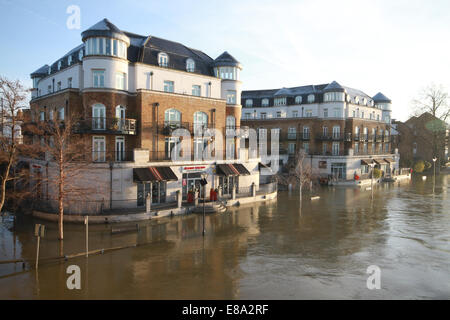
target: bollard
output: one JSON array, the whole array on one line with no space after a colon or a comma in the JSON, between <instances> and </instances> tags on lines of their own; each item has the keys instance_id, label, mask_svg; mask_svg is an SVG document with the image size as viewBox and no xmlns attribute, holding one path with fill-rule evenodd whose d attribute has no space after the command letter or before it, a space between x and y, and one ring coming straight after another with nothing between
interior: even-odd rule
<instances>
[{"instance_id":1,"label":"bollard","mask_svg":"<svg viewBox=\"0 0 450 320\"><path fill-rule=\"evenodd\" d=\"M176 191L177 204L177 208L181 208L182 206L182 200L181 191L179 190Z\"/></svg>"},{"instance_id":2,"label":"bollard","mask_svg":"<svg viewBox=\"0 0 450 320\"><path fill-rule=\"evenodd\" d=\"M199 197L199 193L200 192L196 191L194 193L194 206L197 207L198 205Z\"/></svg>"},{"instance_id":3,"label":"bollard","mask_svg":"<svg viewBox=\"0 0 450 320\"><path fill-rule=\"evenodd\" d=\"M256 186L254 182L253 182L251 186L252 193L252 197L256 197Z\"/></svg>"},{"instance_id":4,"label":"bollard","mask_svg":"<svg viewBox=\"0 0 450 320\"><path fill-rule=\"evenodd\" d=\"M148 193L146 199L146 213L150 213L151 211L151 199L152 201L151 193Z\"/></svg>"},{"instance_id":5,"label":"bollard","mask_svg":"<svg viewBox=\"0 0 450 320\"><path fill-rule=\"evenodd\" d=\"M232 200L235 200L236 198L236 186L237 185L233 184L232 189Z\"/></svg>"}]
</instances>

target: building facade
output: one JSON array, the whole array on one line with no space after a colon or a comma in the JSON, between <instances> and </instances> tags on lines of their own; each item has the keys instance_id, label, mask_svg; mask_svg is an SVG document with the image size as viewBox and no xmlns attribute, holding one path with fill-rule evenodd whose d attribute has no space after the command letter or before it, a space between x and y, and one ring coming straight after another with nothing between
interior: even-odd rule
<instances>
[{"instance_id":1,"label":"building facade","mask_svg":"<svg viewBox=\"0 0 450 320\"><path fill-rule=\"evenodd\" d=\"M449 160L449 126L443 121L433 116L432 114L426 112L419 116L414 116L404 122L398 121L393 121L393 146L398 149L401 157L401 164L405 167L412 167L416 161L423 160L433 163L433 158L436 158L441 165L445 165Z\"/></svg>"},{"instance_id":2,"label":"building facade","mask_svg":"<svg viewBox=\"0 0 450 320\"><path fill-rule=\"evenodd\" d=\"M97 186L98 193L91 196L94 200L109 208L143 206L146 193L151 193L153 203L157 204L175 201L176 191L181 191L185 200L189 191L198 186L202 175L207 174L208 188L219 188L223 194L229 194L233 184L244 189L254 183L259 186L258 159L250 159L231 134L229 139L224 138L227 132L241 126L241 83L240 78L241 64L226 51L214 60L202 52L179 43L152 36L143 36L121 30L105 19L81 33L82 43L52 64L43 66L31 74L33 85L30 118L32 123L51 121L63 121L69 117L75 121L74 134L91 146L87 156L91 164L83 180ZM37 143L46 137L28 134L28 143ZM42 159L33 166L39 170L48 165L48 159ZM178 129L188 130L188 136L174 136ZM50 186L40 194L55 194Z\"/></svg>"},{"instance_id":3,"label":"building facade","mask_svg":"<svg viewBox=\"0 0 450 320\"><path fill-rule=\"evenodd\" d=\"M271 136L279 133L279 153L283 164L288 162L301 148L307 154L306 158L310 161L313 171L322 178L332 178L336 180L353 180L356 175L363 177L368 176L372 162L387 175L393 173L394 169L398 170L399 156L391 147L390 127L391 117L391 101L381 93L371 97L359 90L342 86L334 81L328 84L314 85L268 90L242 91L242 125L256 129L259 140L259 150L266 148L270 159L271 145Z\"/></svg>"}]
</instances>

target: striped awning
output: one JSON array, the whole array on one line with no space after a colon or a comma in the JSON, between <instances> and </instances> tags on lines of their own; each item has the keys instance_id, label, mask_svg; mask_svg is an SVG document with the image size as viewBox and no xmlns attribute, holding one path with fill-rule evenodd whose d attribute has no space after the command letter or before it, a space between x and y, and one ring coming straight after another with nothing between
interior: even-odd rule
<instances>
[{"instance_id":1,"label":"striped awning","mask_svg":"<svg viewBox=\"0 0 450 320\"><path fill-rule=\"evenodd\" d=\"M238 176L239 174L239 173L236 168L229 164L217 164L217 173L218 175L233 176Z\"/></svg>"},{"instance_id":2,"label":"striped awning","mask_svg":"<svg viewBox=\"0 0 450 320\"><path fill-rule=\"evenodd\" d=\"M370 165L372 164L372 160L370 159L362 159L361 161L361 165Z\"/></svg>"},{"instance_id":3,"label":"striped awning","mask_svg":"<svg viewBox=\"0 0 450 320\"><path fill-rule=\"evenodd\" d=\"M239 163L234 164L230 165L232 166L238 171L239 175L250 175L250 173L245 167L245 166Z\"/></svg>"},{"instance_id":4,"label":"striped awning","mask_svg":"<svg viewBox=\"0 0 450 320\"><path fill-rule=\"evenodd\" d=\"M170 167L147 167L145 168L133 168L133 180L136 182L145 182L166 181L177 181L178 179Z\"/></svg>"},{"instance_id":5,"label":"striped awning","mask_svg":"<svg viewBox=\"0 0 450 320\"><path fill-rule=\"evenodd\" d=\"M396 163L394 162L396 161L391 158L384 158L385 161L389 163Z\"/></svg>"},{"instance_id":6,"label":"striped awning","mask_svg":"<svg viewBox=\"0 0 450 320\"><path fill-rule=\"evenodd\" d=\"M389 164L389 163L382 159L374 159L374 162L380 165L382 165Z\"/></svg>"}]
</instances>

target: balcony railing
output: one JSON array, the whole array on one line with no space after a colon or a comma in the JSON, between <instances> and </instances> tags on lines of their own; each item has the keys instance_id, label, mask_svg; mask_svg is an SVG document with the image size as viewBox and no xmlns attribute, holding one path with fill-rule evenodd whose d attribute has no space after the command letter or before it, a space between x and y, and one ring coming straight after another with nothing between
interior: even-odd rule
<instances>
[{"instance_id":1,"label":"balcony railing","mask_svg":"<svg viewBox=\"0 0 450 320\"><path fill-rule=\"evenodd\" d=\"M169 136L177 129L184 129L188 130L191 134L195 135L199 135L203 134L204 131L208 129L214 129L215 125L211 123L205 124L193 124L188 122L170 121L164 121L163 125L157 126L158 132L159 133L164 135Z\"/></svg>"},{"instance_id":2,"label":"balcony railing","mask_svg":"<svg viewBox=\"0 0 450 320\"><path fill-rule=\"evenodd\" d=\"M134 119L106 118L108 117L95 117L82 120L78 121L73 130L77 133L88 133L92 132L99 133L112 133L119 134L136 135L136 120Z\"/></svg>"},{"instance_id":3,"label":"balcony railing","mask_svg":"<svg viewBox=\"0 0 450 320\"><path fill-rule=\"evenodd\" d=\"M332 136L332 140L336 141L341 140L343 140L343 138L341 134L339 133L333 133Z\"/></svg>"},{"instance_id":4,"label":"balcony railing","mask_svg":"<svg viewBox=\"0 0 450 320\"><path fill-rule=\"evenodd\" d=\"M318 140L323 141L330 141L331 139L331 135L322 135L324 134L321 135L315 138Z\"/></svg>"},{"instance_id":5,"label":"balcony railing","mask_svg":"<svg viewBox=\"0 0 450 320\"><path fill-rule=\"evenodd\" d=\"M351 142L352 140L352 133L345 133L345 141L347 142Z\"/></svg>"},{"instance_id":6,"label":"balcony railing","mask_svg":"<svg viewBox=\"0 0 450 320\"><path fill-rule=\"evenodd\" d=\"M304 131L301 137L302 140L310 140L310 133L306 133Z\"/></svg>"},{"instance_id":7,"label":"balcony railing","mask_svg":"<svg viewBox=\"0 0 450 320\"><path fill-rule=\"evenodd\" d=\"M125 162L134 161L134 156L133 151L125 151L121 152L113 151L92 151L90 155L89 154L90 159L87 159L93 162L97 163L114 162Z\"/></svg>"},{"instance_id":8,"label":"balcony railing","mask_svg":"<svg viewBox=\"0 0 450 320\"><path fill-rule=\"evenodd\" d=\"M239 159L238 155L235 150L230 149L227 154L226 150L219 151L215 150L204 152L200 150L191 150L189 153L183 150L177 153L175 158L172 157L172 153L167 150L161 151L149 151L149 161L211 161L216 160L216 156L221 158L219 160L237 160Z\"/></svg>"},{"instance_id":9,"label":"balcony railing","mask_svg":"<svg viewBox=\"0 0 450 320\"><path fill-rule=\"evenodd\" d=\"M288 132L287 139L290 140L296 140L297 138L297 133L291 133L293 132L289 133Z\"/></svg>"},{"instance_id":10,"label":"balcony railing","mask_svg":"<svg viewBox=\"0 0 450 320\"><path fill-rule=\"evenodd\" d=\"M360 141L360 134L355 134L354 137L354 141Z\"/></svg>"}]
</instances>

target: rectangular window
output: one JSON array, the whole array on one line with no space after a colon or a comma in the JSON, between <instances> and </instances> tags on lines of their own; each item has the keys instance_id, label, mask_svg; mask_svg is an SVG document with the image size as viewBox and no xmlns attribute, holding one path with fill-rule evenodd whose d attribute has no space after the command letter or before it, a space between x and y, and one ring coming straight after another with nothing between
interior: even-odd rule
<instances>
[{"instance_id":1,"label":"rectangular window","mask_svg":"<svg viewBox=\"0 0 450 320\"><path fill-rule=\"evenodd\" d=\"M61 82L59 82L61 81L57 82L57 90L60 91L61 89Z\"/></svg>"},{"instance_id":2,"label":"rectangular window","mask_svg":"<svg viewBox=\"0 0 450 320\"><path fill-rule=\"evenodd\" d=\"M363 145L363 153L366 154L368 153L368 145L369 144L365 143Z\"/></svg>"},{"instance_id":3,"label":"rectangular window","mask_svg":"<svg viewBox=\"0 0 450 320\"><path fill-rule=\"evenodd\" d=\"M227 90L226 98L227 100L227 104L236 104L236 91L232 90Z\"/></svg>"},{"instance_id":4,"label":"rectangular window","mask_svg":"<svg viewBox=\"0 0 450 320\"><path fill-rule=\"evenodd\" d=\"M72 88L72 78L68 78L68 88Z\"/></svg>"},{"instance_id":5,"label":"rectangular window","mask_svg":"<svg viewBox=\"0 0 450 320\"><path fill-rule=\"evenodd\" d=\"M306 115L304 116L308 117L312 117L312 111L313 110L310 109L306 110Z\"/></svg>"},{"instance_id":6,"label":"rectangular window","mask_svg":"<svg viewBox=\"0 0 450 320\"><path fill-rule=\"evenodd\" d=\"M354 154L356 155L359 154L359 143L357 142L355 142Z\"/></svg>"},{"instance_id":7,"label":"rectangular window","mask_svg":"<svg viewBox=\"0 0 450 320\"><path fill-rule=\"evenodd\" d=\"M340 127L338 126L334 126L333 128L333 132L332 132L334 140L335 139L340 139Z\"/></svg>"},{"instance_id":8,"label":"rectangular window","mask_svg":"<svg viewBox=\"0 0 450 320\"><path fill-rule=\"evenodd\" d=\"M40 118L39 116L40 121L45 121L45 112L44 111L40 111Z\"/></svg>"},{"instance_id":9,"label":"rectangular window","mask_svg":"<svg viewBox=\"0 0 450 320\"><path fill-rule=\"evenodd\" d=\"M386 143L385 146L385 153L388 154L389 152L389 143Z\"/></svg>"},{"instance_id":10,"label":"rectangular window","mask_svg":"<svg viewBox=\"0 0 450 320\"><path fill-rule=\"evenodd\" d=\"M309 127L305 126L303 128L303 139L309 139L310 137L310 132Z\"/></svg>"},{"instance_id":11,"label":"rectangular window","mask_svg":"<svg viewBox=\"0 0 450 320\"><path fill-rule=\"evenodd\" d=\"M245 117L246 119L250 119L250 115L252 114L249 113L245 113Z\"/></svg>"},{"instance_id":12,"label":"rectangular window","mask_svg":"<svg viewBox=\"0 0 450 320\"><path fill-rule=\"evenodd\" d=\"M295 148L296 144L294 143L289 143L288 146L288 153L291 154L291 155L295 153Z\"/></svg>"},{"instance_id":13,"label":"rectangular window","mask_svg":"<svg viewBox=\"0 0 450 320\"><path fill-rule=\"evenodd\" d=\"M323 113L323 117L326 118L328 117L328 108L324 108Z\"/></svg>"},{"instance_id":14,"label":"rectangular window","mask_svg":"<svg viewBox=\"0 0 450 320\"><path fill-rule=\"evenodd\" d=\"M174 91L174 82L172 81L164 81L164 90L165 92L169 92L173 93Z\"/></svg>"},{"instance_id":15,"label":"rectangular window","mask_svg":"<svg viewBox=\"0 0 450 320\"><path fill-rule=\"evenodd\" d=\"M93 162L102 162L106 161L106 156L105 158L106 150L105 137L103 136L95 136L93 137L93 141L92 158Z\"/></svg>"},{"instance_id":16,"label":"rectangular window","mask_svg":"<svg viewBox=\"0 0 450 320\"><path fill-rule=\"evenodd\" d=\"M104 87L105 75L105 70L93 70L93 87L98 88L102 88Z\"/></svg>"},{"instance_id":17,"label":"rectangular window","mask_svg":"<svg viewBox=\"0 0 450 320\"><path fill-rule=\"evenodd\" d=\"M287 101L286 97L277 97L279 98L275 98L274 101L274 105L277 106L286 105L286 101Z\"/></svg>"},{"instance_id":18,"label":"rectangular window","mask_svg":"<svg viewBox=\"0 0 450 320\"><path fill-rule=\"evenodd\" d=\"M277 118L281 118L281 113L279 110L277 113L276 111L276 116Z\"/></svg>"},{"instance_id":19,"label":"rectangular window","mask_svg":"<svg viewBox=\"0 0 450 320\"><path fill-rule=\"evenodd\" d=\"M326 137L328 136L328 127L323 127L323 136Z\"/></svg>"},{"instance_id":20,"label":"rectangular window","mask_svg":"<svg viewBox=\"0 0 450 320\"><path fill-rule=\"evenodd\" d=\"M58 120L64 120L65 114L64 107L62 107L58 109Z\"/></svg>"},{"instance_id":21,"label":"rectangular window","mask_svg":"<svg viewBox=\"0 0 450 320\"><path fill-rule=\"evenodd\" d=\"M334 116L335 118L339 118L340 116L340 110L338 109L334 109Z\"/></svg>"},{"instance_id":22,"label":"rectangular window","mask_svg":"<svg viewBox=\"0 0 450 320\"><path fill-rule=\"evenodd\" d=\"M296 110L292 112L292 116L295 118L299 117L298 116L298 110L297 112Z\"/></svg>"},{"instance_id":23,"label":"rectangular window","mask_svg":"<svg viewBox=\"0 0 450 320\"><path fill-rule=\"evenodd\" d=\"M353 109L352 114L353 118L357 117L356 116L356 111L354 110Z\"/></svg>"},{"instance_id":24,"label":"rectangular window","mask_svg":"<svg viewBox=\"0 0 450 320\"><path fill-rule=\"evenodd\" d=\"M340 143L338 142L333 142L332 147L332 155L336 156L339 155L340 149L339 151L340 147Z\"/></svg>"},{"instance_id":25,"label":"rectangular window","mask_svg":"<svg viewBox=\"0 0 450 320\"><path fill-rule=\"evenodd\" d=\"M303 149L306 154L309 154L309 143L305 142L304 144L303 142Z\"/></svg>"},{"instance_id":26,"label":"rectangular window","mask_svg":"<svg viewBox=\"0 0 450 320\"><path fill-rule=\"evenodd\" d=\"M195 96L201 96L201 86L199 85L193 85L192 88L192 95Z\"/></svg>"},{"instance_id":27,"label":"rectangular window","mask_svg":"<svg viewBox=\"0 0 450 320\"><path fill-rule=\"evenodd\" d=\"M51 93L51 85L48 85L48 93Z\"/></svg>"},{"instance_id":28,"label":"rectangular window","mask_svg":"<svg viewBox=\"0 0 450 320\"><path fill-rule=\"evenodd\" d=\"M120 90L125 90L126 88L126 74L122 72L116 72L116 88Z\"/></svg>"},{"instance_id":29,"label":"rectangular window","mask_svg":"<svg viewBox=\"0 0 450 320\"><path fill-rule=\"evenodd\" d=\"M54 113L53 115L53 110L50 110L49 113L49 120L51 121L55 119L53 119Z\"/></svg>"},{"instance_id":30,"label":"rectangular window","mask_svg":"<svg viewBox=\"0 0 450 320\"><path fill-rule=\"evenodd\" d=\"M327 143L324 142L323 145L323 155L326 155L327 153Z\"/></svg>"},{"instance_id":31,"label":"rectangular window","mask_svg":"<svg viewBox=\"0 0 450 320\"><path fill-rule=\"evenodd\" d=\"M265 113L261 113L261 119L266 119L267 114Z\"/></svg>"}]
</instances>

